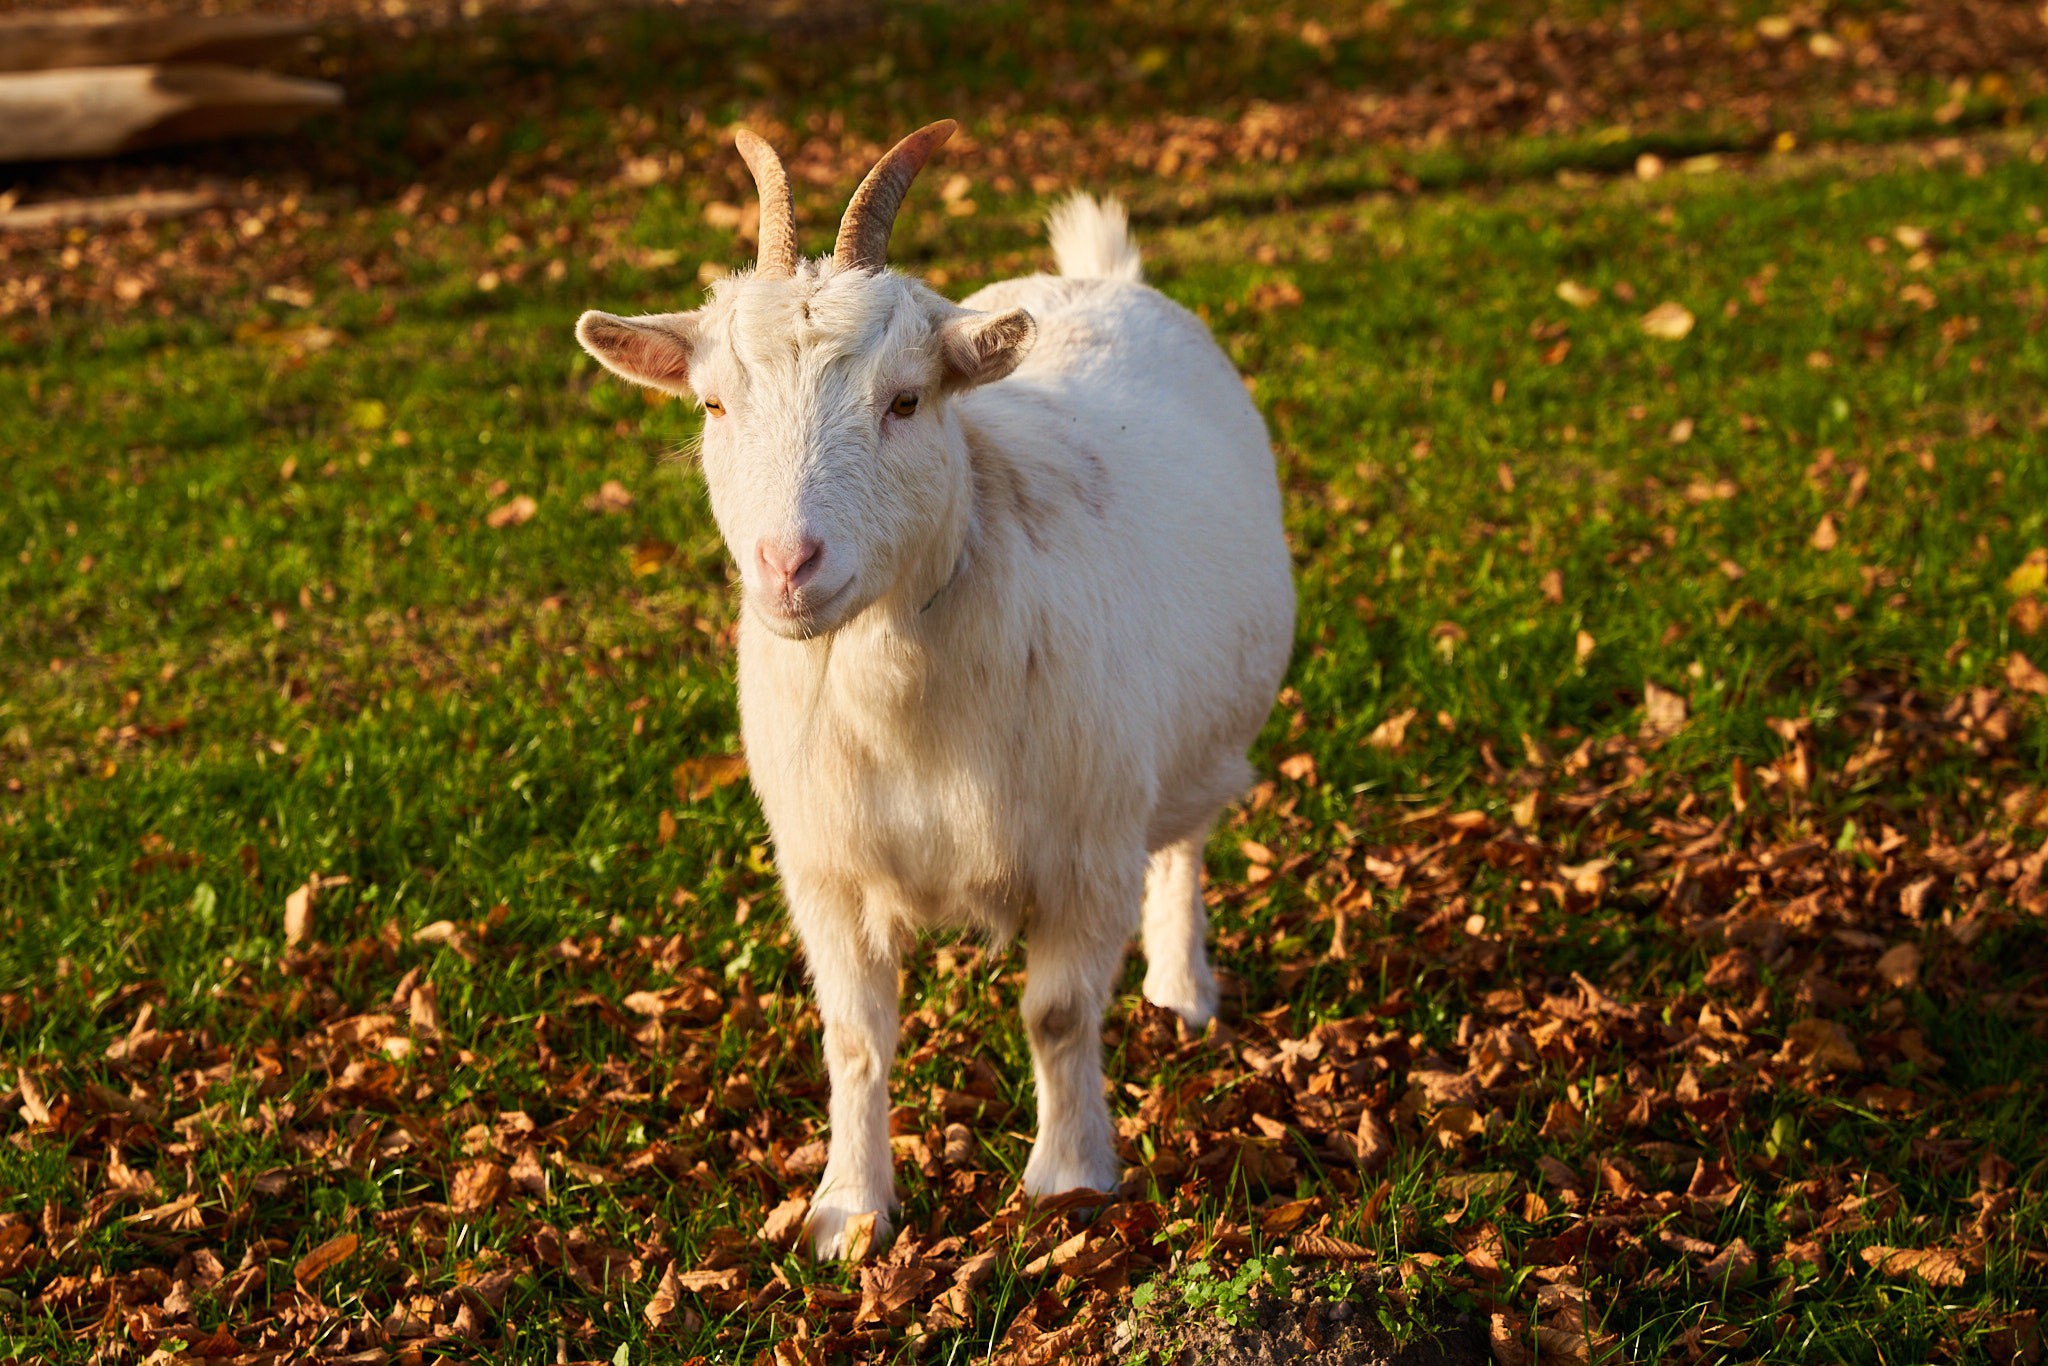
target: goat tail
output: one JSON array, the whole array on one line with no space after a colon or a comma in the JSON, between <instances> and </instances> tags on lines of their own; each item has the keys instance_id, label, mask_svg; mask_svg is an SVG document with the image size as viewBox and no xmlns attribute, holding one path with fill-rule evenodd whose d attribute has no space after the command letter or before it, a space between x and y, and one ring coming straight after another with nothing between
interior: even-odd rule
<instances>
[{"instance_id":1,"label":"goat tail","mask_svg":"<svg viewBox=\"0 0 2048 1366\"><path fill-rule=\"evenodd\" d=\"M1054 209L1047 220L1051 243L1060 275L1073 278L1098 278L1142 282L1143 271L1140 253L1130 233L1126 208L1115 198L1099 200L1084 192L1077 192Z\"/></svg>"}]
</instances>

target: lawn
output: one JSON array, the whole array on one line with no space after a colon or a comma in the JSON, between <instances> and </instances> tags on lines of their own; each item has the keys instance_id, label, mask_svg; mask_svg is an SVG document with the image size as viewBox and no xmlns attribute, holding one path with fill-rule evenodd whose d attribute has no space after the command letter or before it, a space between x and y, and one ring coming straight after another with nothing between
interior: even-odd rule
<instances>
[{"instance_id":1,"label":"lawn","mask_svg":"<svg viewBox=\"0 0 2048 1366\"><path fill-rule=\"evenodd\" d=\"M0 243L0 1089L0 1352L19 1362L1152 1360L1260 1304L1346 1301L1398 1340L1475 1341L1498 1360L2035 1360L2048 1284L2048 785L2047 26L2031 6L1856 3L1820 17L1690 0L1645 5L1297 6L1284 18L1187 0L1118 4L829 5L792 18L723 7L339 17L305 67L349 84L352 110L291 142L26 173L25 196L216 178L228 204L188 221ZM1155 284L1209 320L1270 421L1302 600L1294 669L1254 761L1264 778L1209 850L1225 1020L1193 1039L1138 997L1135 960L1109 1022L1109 1067L1129 1178L1108 1208L1031 1209L1016 1193L1032 1122L1017 953L934 942L909 971L895 1098L904 1234L862 1267L814 1266L789 1237L821 1161L825 1098L815 1019L737 747L730 575L687 451L699 417L602 375L571 338L577 312L688 306L713 272L752 260L732 122L770 133L790 162L812 251L879 146L941 114L965 125L905 206L895 255L952 294L1048 264L1039 216L1069 186L1125 195Z\"/></svg>"}]
</instances>

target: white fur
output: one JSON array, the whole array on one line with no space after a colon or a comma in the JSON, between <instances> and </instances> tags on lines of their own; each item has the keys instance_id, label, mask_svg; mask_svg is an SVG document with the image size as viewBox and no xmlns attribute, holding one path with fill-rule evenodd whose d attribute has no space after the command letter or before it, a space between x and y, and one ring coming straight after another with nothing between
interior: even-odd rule
<instances>
[{"instance_id":1,"label":"white fur","mask_svg":"<svg viewBox=\"0 0 2048 1366\"><path fill-rule=\"evenodd\" d=\"M1127 211L1115 198L1100 202L1085 193L1076 193L1053 210L1048 219L1048 231L1058 271L1066 277L1116 279L1136 283L1143 280L1141 256L1129 233Z\"/></svg>"},{"instance_id":2,"label":"white fur","mask_svg":"<svg viewBox=\"0 0 2048 1366\"><path fill-rule=\"evenodd\" d=\"M895 1208L887 1119L901 957L919 931L944 927L1028 940L1023 1012L1034 1059L1040 1125L1023 1181L1032 1196L1116 1185L1120 1172L1101 1073L1100 1026L1131 934L1143 928L1146 995L1200 1028L1216 1011L1216 988L1205 958L1200 859L1209 825L1250 779L1245 753L1267 716L1291 648L1294 598L1275 470L1263 424L1230 364L1199 320L1144 284L1120 211L1080 197L1059 210L1052 236L1065 275L1007 280L955 307L906 277L804 261L793 279L730 278L700 312L629 321L588 314L578 333L608 367L725 405L707 420L702 452L715 517L739 564L747 602L738 637L740 705L750 772L771 828L785 893L816 983L831 1085L831 1153L810 1218L817 1253L842 1256L851 1220ZM808 540L823 546L812 583L792 590L761 573L754 546ZM890 415L892 398L918 393L914 416Z\"/></svg>"}]
</instances>

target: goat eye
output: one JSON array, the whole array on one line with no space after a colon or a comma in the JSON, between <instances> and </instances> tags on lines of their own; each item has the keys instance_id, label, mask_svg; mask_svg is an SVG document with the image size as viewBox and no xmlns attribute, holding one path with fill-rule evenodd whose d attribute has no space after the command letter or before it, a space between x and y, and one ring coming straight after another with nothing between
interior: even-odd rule
<instances>
[{"instance_id":1,"label":"goat eye","mask_svg":"<svg viewBox=\"0 0 2048 1366\"><path fill-rule=\"evenodd\" d=\"M897 395L890 406L890 414L900 417L908 417L916 412L920 396L914 392L905 392Z\"/></svg>"},{"instance_id":2,"label":"goat eye","mask_svg":"<svg viewBox=\"0 0 2048 1366\"><path fill-rule=\"evenodd\" d=\"M725 408L722 402L714 398L704 400L704 407L706 412L713 417L722 417L725 413Z\"/></svg>"}]
</instances>

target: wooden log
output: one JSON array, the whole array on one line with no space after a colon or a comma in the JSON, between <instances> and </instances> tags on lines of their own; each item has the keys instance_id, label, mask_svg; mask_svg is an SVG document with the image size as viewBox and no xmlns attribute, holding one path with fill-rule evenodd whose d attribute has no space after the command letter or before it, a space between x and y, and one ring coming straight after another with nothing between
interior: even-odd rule
<instances>
[{"instance_id":1,"label":"wooden log","mask_svg":"<svg viewBox=\"0 0 2048 1366\"><path fill-rule=\"evenodd\" d=\"M335 85L210 64L180 64L163 66L127 66L0 74L0 162L50 160L104 156L158 145L283 130L311 114L338 107L343 92Z\"/></svg>"},{"instance_id":2,"label":"wooden log","mask_svg":"<svg viewBox=\"0 0 2048 1366\"><path fill-rule=\"evenodd\" d=\"M254 62L293 48L316 27L304 19L266 15L150 15L105 9L0 17L0 72L157 63L171 61Z\"/></svg>"},{"instance_id":3,"label":"wooden log","mask_svg":"<svg viewBox=\"0 0 2048 1366\"><path fill-rule=\"evenodd\" d=\"M198 190L147 191L90 198L57 200L25 205L8 205L0 210L0 232L22 232L159 220L198 212L221 203L221 194L209 188Z\"/></svg>"}]
</instances>

